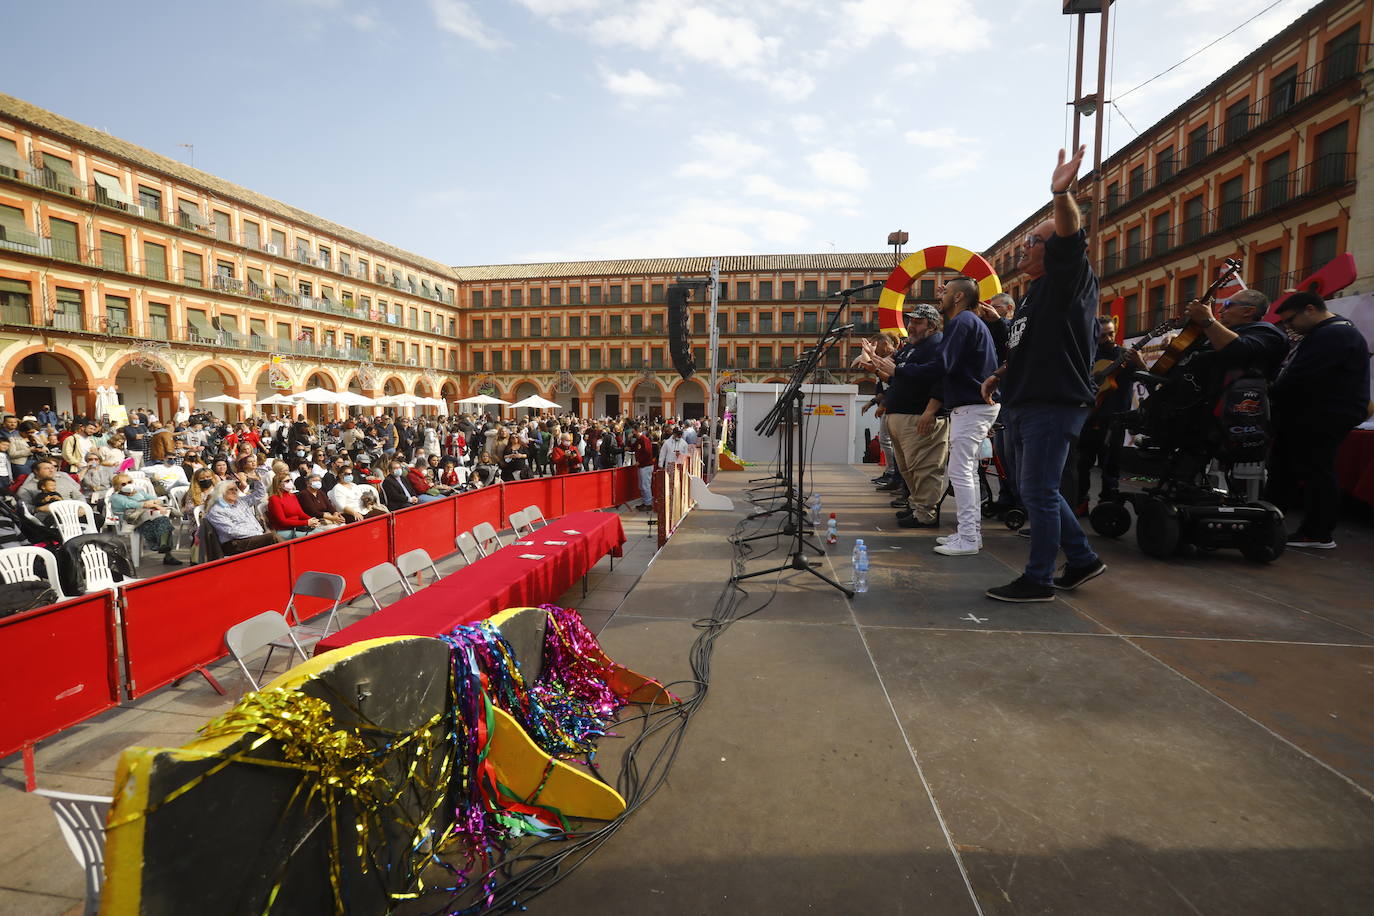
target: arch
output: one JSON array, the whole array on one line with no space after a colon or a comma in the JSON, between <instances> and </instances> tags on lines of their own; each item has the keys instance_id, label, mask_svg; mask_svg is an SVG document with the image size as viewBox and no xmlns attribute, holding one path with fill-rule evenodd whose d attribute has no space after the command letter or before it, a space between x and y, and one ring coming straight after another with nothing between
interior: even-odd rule
<instances>
[{"instance_id":1,"label":"arch","mask_svg":"<svg viewBox=\"0 0 1374 916\"><path fill-rule=\"evenodd\" d=\"M641 389L651 385L657 392L660 397L668 392L665 385L655 376L654 378L642 377L637 378L630 387L630 393L635 394L640 393Z\"/></svg>"},{"instance_id":2,"label":"arch","mask_svg":"<svg viewBox=\"0 0 1374 916\"><path fill-rule=\"evenodd\" d=\"M19 350L10 357L0 376L0 393L7 408L11 408L19 415L40 410L45 402L59 413L69 410L74 415L93 415L95 407L95 391L91 382L97 377L93 366L78 352L59 345L49 348L39 345L32 345ZM19 371L24 361L36 355L53 360L67 377L67 385L55 384L51 386L39 384L25 385ZM45 371L33 380L40 383L50 377ZM30 396L40 399L40 403L29 405ZM50 393L27 389L52 388Z\"/></svg>"},{"instance_id":3,"label":"arch","mask_svg":"<svg viewBox=\"0 0 1374 916\"><path fill-rule=\"evenodd\" d=\"M680 379L674 386L672 393L675 413L685 419L701 419L706 416L707 394L705 384L696 378Z\"/></svg>"},{"instance_id":4,"label":"arch","mask_svg":"<svg viewBox=\"0 0 1374 916\"><path fill-rule=\"evenodd\" d=\"M192 384L197 377L205 368L213 368L220 374L226 388L242 388L245 384L245 380L236 367L213 356L209 356L190 363L185 370L185 376Z\"/></svg>"},{"instance_id":5,"label":"arch","mask_svg":"<svg viewBox=\"0 0 1374 916\"><path fill-rule=\"evenodd\" d=\"M390 396L405 393L406 389L404 381L397 376L389 376L383 383L381 389L383 395Z\"/></svg>"},{"instance_id":6,"label":"arch","mask_svg":"<svg viewBox=\"0 0 1374 916\"><path fill-rule=\"evenodd\" d=\"M163 370L149 370L132 362L138 357L138 353L129 353L117 360L111 368L109 377L116 388L118 401L131 411L138 407L149 407L162 419L173 418L177 408L174 385L174 372L159 360L157 364L163 366Z\"/></svg>"},{"instance_id":7,"label":"arch","mask_svg":"<svg viewBox=\"0 0 1374 916\"><path fill-rule=\"evenodd\" d=\"M210 404L200 405L205 398L226 395L233 397L243 397L241 382L236 371L231 367L210 359L201 361L187 370L192 391L191 404L198 409L210 411L214 415L222 419L239 419L241 408L230 404Z\"/></svg>"},{"instance_id":8,"label":"arch","mask_svg":"<svg viewBox=\"0 0 1374 916\"><path fill-rule=\"evenodd\" d=\"M451 380L447 380L441 386L439 396L447 405L451 406L454 401L458 399L459 395L459 389L456 383Z\"/></svg>"},{"instance_id":9,"label":"arch","mask_svg":"<svg viewBox=\"0 0 1374 916\"><path fill-rule=\"evenodd\" d=\"M629 403L626 393L619 383L609 378L604 378L590 385L588 399L592 416L617 416L622 415Z\"/></svg>"},{"instance_id":10,"label":"arch","mask_svg":"<svg viewBox=\"0 0 1374 916\"><path fill-rule=\"evenodd\" d=\"M422 378L416 380L413 393L418 397L433 397L432 390L429 383Z\"/></svg>"},{"instance_id":11,"label":"arch","mask_svg":"<svg viewBox=\"0 0 1374 916\"><path fill-rule=\"evenodd\" d=\"M106 380L114 380L122 370L135 360L140 358L141 354L135 351L129 351L118 357L109 367L106 373ZM159 365L163 367L161 371L154 374L165 374L170 382L175 376L175 371L163 361L158 360Z\"/></svg>"},{"instance_id":12,"label":"arch","mask_svg":"<svg viewBox=\"0 0 1374 916\"><path fill-rule=\"evenodd\" d=\"M786 384L788 380L778 376L770 377L764 380L763 384Z\"/></svg>"},{"instance_id":13,"label":"arch","mask_svg":"<svg viewBox=\"0 0 1374 916\"><path fill-rule=\"evenodd\" d=\"M632 407L630 411L633 416L640 417L662 417L664 413L665 390L663 385L655 378L640 377L631 386L628 400Z\"/></svg>"},{"instance_id":14,"label":"arch","mask_svg":"<svg viewBox=\"0 0 1374 916\"><path fill-rule=\"evenodd\" d=\"M316 367L309 370L309 374L305 376L304 385L306 389L317 387L332 391L340 390L339 380L330 372L322 367Z\"/></svg>"}]
</instances>

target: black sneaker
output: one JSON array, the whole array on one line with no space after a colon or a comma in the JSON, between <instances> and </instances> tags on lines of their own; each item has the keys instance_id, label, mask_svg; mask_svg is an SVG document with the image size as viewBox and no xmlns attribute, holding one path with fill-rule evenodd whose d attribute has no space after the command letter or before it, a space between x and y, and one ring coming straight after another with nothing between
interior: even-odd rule
<instances>
[{"instance_id":1,"label":"black sneaker","mask_svg":"<svg viewBox=\"0 0 1374 916\"><path fill-rule=\"evenodd\" d=\"M1006 585L989 589L985 593L988 598L1006 602L1023 603L1053 601L1055 593L1052 587L1034 582L1023 575Z\"/></svg>"},{"instance_id":2,"label":"black sneaker","mask_svg":"<svg viewBox=\"0 0 1374 916\"><path fill-rule=\"evenodd\" d=\"M176 558L170 553L164 555L163 562L164 565L173 566L179 566L184 565L184 562Z\"/></svg>"},{"instance_id":3,"label":"black sneaker","mask_svg":"<svg viewBox=\"0 0 1374 916\"><path fill-rule=\"evenodd\" d=\"M908 504L908 496L901 496L890 501L890 506L893 508L905 508Z\"/></svg>"},{"instance_id":4,"label":"black sneaker","mask_svg":"<svg viewBox=\"0 0 1374 916\"><path fill-rule=\"evenodd\" d=\"M1092 563L1084 566L1075 567L1066 565L1062 574L1053 579L1054 587L1063 590L1072 590L1085 582L1102 574L1107 570L1106 564L1099 559Z\"/></svg>"},{"instance_id":5,"label":"black sneaker","mask_svg":"<svg viewBox=\"0 0 1374 916\"><path fill-rule=\"evenodd\" d=\"M895 515L899 519L910 517L915 513L909 507L898 511Z\"/></svg>"},{"instance_id":6,"label":"black sneaker","mask_svg":"<svg viewBox=\"0 0 1374 916\"><path fill-rule=\"evenodd\" d=\"M934 528L939 527L939 523L936 519L928 522L919 521L912 515L908 515L898 519L898 526L904 528Z\"/></svg>"},{"instance_id":7,"label":"black sneaker","mask_svg":"<svg viewBox=\"0 0 1374 916\"><path fill-rule=\"evenodd\" d=\"M902 485L901 480L893 478L877 486L877 491L894 491L900 488Z\"/></svg>"},{"instance_id":8,"label":"black sneaker","mask_svg":"<svg viewBox=\"0 0 1374 916\"><path fill-rule=\"evenodd\" d=\"M871 480L873 484L881 484L893 479L896 475L888 473L885 473L877 477L872 478Z\"/></svg>"}]
</instances>

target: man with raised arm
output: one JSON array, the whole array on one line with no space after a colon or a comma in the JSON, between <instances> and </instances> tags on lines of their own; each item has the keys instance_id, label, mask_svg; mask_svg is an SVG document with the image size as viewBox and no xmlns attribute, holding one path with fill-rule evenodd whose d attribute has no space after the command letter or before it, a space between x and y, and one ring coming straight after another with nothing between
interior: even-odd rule
<instances>
[{"instance_id":1,"label":"man with raised arm","mask_svg":"<svg viewBox=\"0 0 1374 916\"><path fill-rule=\"evenodd\" d=\"M1053 601L1055 588L1072 589L1107 570L1090 545L1072 509L1060 493L1059 484L1067 456L1095 400L1090 368L1096 347L1096 315L1099 301L1098 280L1089 262L1086 237L1072 190L1086 148L1081 145L1070 157L1061 149L1051 179L1053 218L1037 226L1024 241L1018 263L1033 282L1012 317L1008 361L983 382L983 395L989 404L1000 385L1007 429L1015 450L1019 495L1028 515L1031 532L1030 557L1022 575L1010 583L987 590L988 598L1012 602ZM1060 548L1066 555L1065 571L1056 578L1055 567Z\"/></svg>"}]
</instances>

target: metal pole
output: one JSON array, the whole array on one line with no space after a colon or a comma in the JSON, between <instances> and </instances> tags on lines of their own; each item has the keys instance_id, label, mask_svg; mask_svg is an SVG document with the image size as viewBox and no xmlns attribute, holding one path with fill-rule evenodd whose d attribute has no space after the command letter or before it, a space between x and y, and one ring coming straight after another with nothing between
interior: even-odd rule
<instances>
[{"instance_id":1,"label":"metal pole","mask_svg":"<svg viewBox=\"0 0 1374 916\"><path fill-rule=\"evenodd\" d=\"M1081 124L1082 115L1079 109L1079 103L1082 97L1082 89L1084 57L1086 14L1080 12L1077 16L1077 40L1076 67L1073 104L1073 139L1070 153L1076 150L1080 144Z\"/></svg>"},{"instance_id":2,"label":"metal pole","mask_svg":"<svg viewBox=\"0 0 1374 916\"><path fill-rule=\"evenodd\" d=\"M719 367L717 357L719 334L717 320L717 315L719 296L719 273L720 263L718 257L711 260L711 277L709 319L709 340L708 359L710 367L710 384L708 394L708 425L705 439L706 447L706 480L711 479L714 475L717 457L716 438L716 427L718 396L717 388Z\"/></svg>"},{"instance_id":3,"label":"metal pole","mask_svg":"<svg viewBox=\"0 0 1374 916\"><path fill-rule=\"evenodd\" d=\"M1088 234L1091 240L1095 267L1101 270L1101 240L1097 237L1101 214L1105 207L1103 192L1104 184L1101 169L1104 134L1105 92L1109 35L1109 20L1111 0L1104 0L1100 15L1100 31L1098 57L1098 72L1093 170L1094 176L1092 206L1089 216Z\"/></svg>"}]
</instances>

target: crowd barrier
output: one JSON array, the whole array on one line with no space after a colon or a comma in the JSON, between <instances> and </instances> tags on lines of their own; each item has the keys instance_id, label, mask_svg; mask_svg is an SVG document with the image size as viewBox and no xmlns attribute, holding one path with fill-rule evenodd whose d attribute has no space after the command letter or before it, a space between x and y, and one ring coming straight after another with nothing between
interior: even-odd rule
<instances>
[{"instance_id":1,"label":"crowd barrier","mask_svg":"<svg viewBox=\"0 0 1374 916\"><path fill-rule=\"evenodd\" d=\"M636 495L635 468L627 467L502 484L423 504L332 530L123 585L117 593L105 592L0 619L0 683L7 708L0 720L0 757L23 750L28 788L33 788L33 744L118 704L123 693L131 700L199 671L222 693L206 667L227 655L223 639L226 629L267 609L283 610L297 575L310 569L344 575L346 600L362 593L360 573L419 546L436 559L453 553L455 535L485 521L500 529L507 527L510 513L535 503L549 519L571 511L615 507ZM298 603L307 616L325 603Z\"/></svg>"},{"instance_id":2,"label":"crowd barrier","mask_svg":"<svg viewBox=\"0 0 1374 916\"><path fill-rule=\"evenodd\" d=\"M682 520L695 505L690 488L690 477L702 475L703 465L701 446L693 446L688 452L680 456L674 464L666 468L657 469L654 473L653 490L658 527L657 545L662 548Z\"/></svg>"},{"instance_id":3,"label":"crowd barrier","mask_svg":"<svg viewBox=\"0 0 1374 916\"><path fill-rule=\"evenodd\" d=\"M38 742L120 703L120 697L113 594L106 592L69 600L44 608L0 619L0 693L4 698L4 711L0 718L0 758L22 750L27 790L35 788L33 746Z\"/></svg>"}]
</instances>

